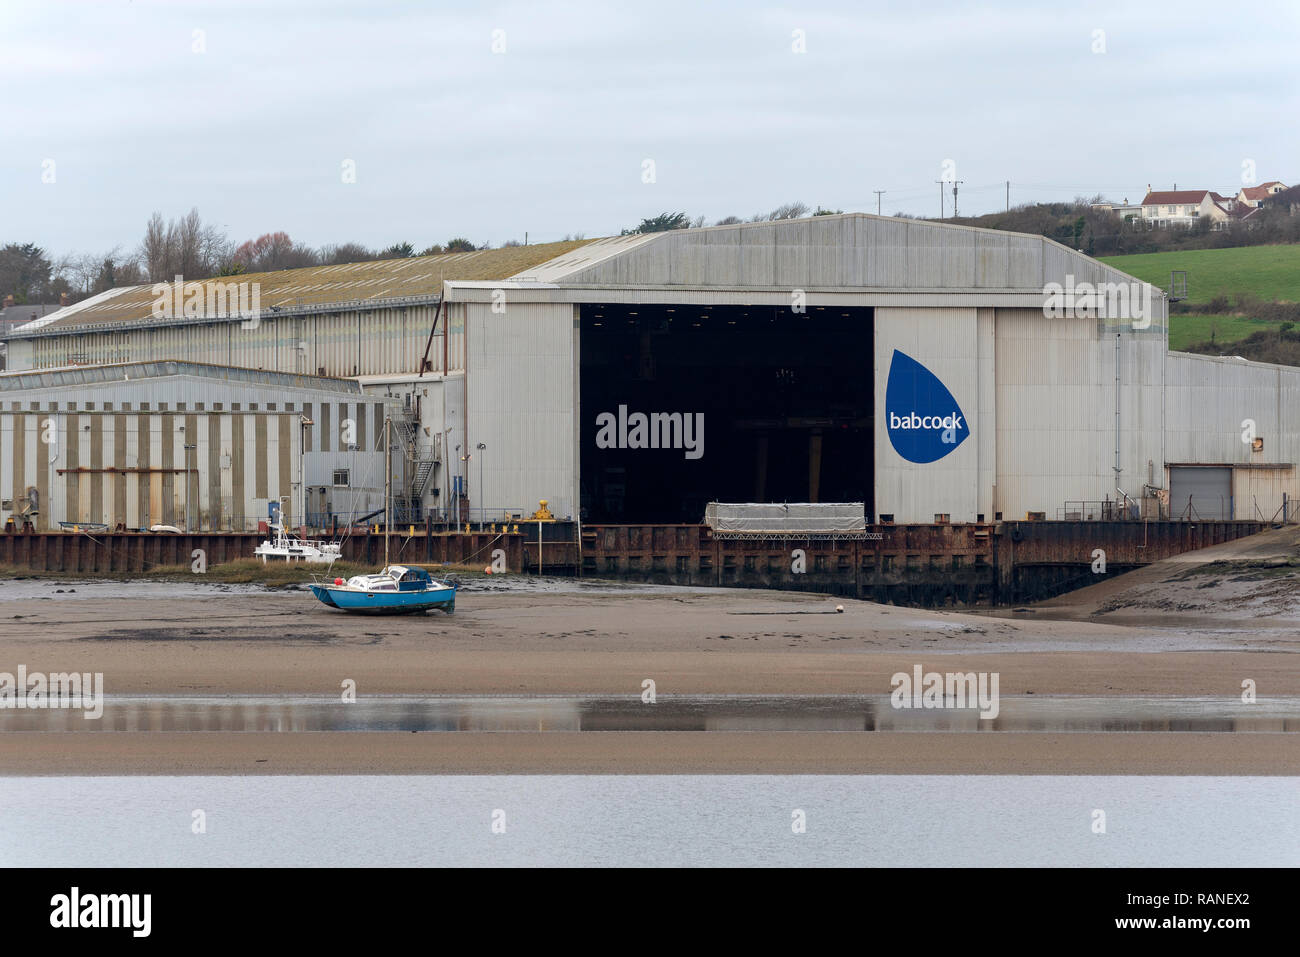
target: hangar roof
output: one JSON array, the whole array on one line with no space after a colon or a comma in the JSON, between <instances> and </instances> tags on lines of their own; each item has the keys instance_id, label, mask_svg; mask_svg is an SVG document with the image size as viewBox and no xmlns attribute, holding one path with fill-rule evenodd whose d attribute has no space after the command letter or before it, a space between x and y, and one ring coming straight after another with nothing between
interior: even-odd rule
<instances>
[{"instance_id":1,"label":"hangar roof","mask_svg":"<svg viewBox=\"0 0 1300 957\"><path fill-rule=\"evenodd\" d=\"M0 373L0 392L22 392L40 389L71 389L134 382L177 376L207 379L232 384L361 394L361 386L356 380L325 377L170 360L160 360L97 366L85 366L6 373Z\"/></svg>"},{"instance_id":2,"label":"hangar roof","mask_svg":"<svg viewBox=\"0 0 1300 957\"><path fill-rule=\"evenodd\" d=\"M448 255L308 268L212 279L202 282L258 282L261 311L303 313L437 302L447 282L451 298L460 298L457 290L503 285L527 289L735 290L740 289L789 294L790 290L916 294L931 293L946 300L962 293L964 303L994 301L995 294L1022 299L1042 295L1047 283L1137 282L1132 277L1045 237L931 221L850 213L791 220L752 223L516 247ZM148 285L111 290L22 327L18 335L45 335L71 329L157 322L150 315L156 296Z\"/></svg>"},{"instance_id":3,"label":"hangar roof","mask_svg":"<svg viewBox=\"0 0 1300 957\"><path fill-rule=\"evenodd\" d=\"M587 239L440 255L383 260L218 277L197 281L205 290L214 283L259 283L260 309L292 309L304 306L408 299L438 300L444 280L502 280L551 259L560 258L586 244ZM150 284L111 289L27 324L24 330L73 328L150 319L156 297Z\"/></svg>"},{"instance_id":4,"label":"hangar roof","mask_svg":"<svg viewBox=\"0 0 1300 957\"><path fill-rule=\"evenodd\" d=\"M1086 255L1041 236L922 220L851 213L801 219L681 230L601 240L510 278L515 281L585 286L656 287L738 287L775 290L853 290L864 289L956 292L1005 291L1041 293L1048 282L1122 282L1137 280Z\"/></svg>"}]
</instances>

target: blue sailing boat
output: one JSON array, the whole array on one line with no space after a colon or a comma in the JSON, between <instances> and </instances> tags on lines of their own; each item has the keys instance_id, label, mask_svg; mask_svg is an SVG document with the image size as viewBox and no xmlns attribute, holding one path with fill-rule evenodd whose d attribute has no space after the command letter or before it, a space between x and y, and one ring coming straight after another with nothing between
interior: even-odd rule
<instances>
[{"instance_id":1,"label":"blue sailing boat","mask_svg":"<svg viewBox=\"0 0 1300 957\"><path fill-rule=\"evenodd\" d=\"M456 586L434 580L424 569L400 565L386 566L379 574L353 576L345 582L337 577L332 585L311 584L310 588L315 597L328 606L351 612L371 614L397 614L421 612L440 609L450 614L454 613Z\"/></svg>"},{"instance_id":2,"label":"blue sailing boat","mask_svg":"<svg viewBox=\"0 0 1300 957\"><path fill-rule=\"evenodd\" d=\"M385 484L385 527L384 532L385 566L378 574L353 576L345 582L342 578L335 578L332 584L314 583L309 586L314 596L327 606L349 612L367 614L393 614L416 613L437 609L454 614L456 586L435 580L423 569L410 566L389 564L390 533L388 519L391 513L391 469L389 435L389 419L385 418L384 434L386 475Z\"/></svg>"}]
</instances>

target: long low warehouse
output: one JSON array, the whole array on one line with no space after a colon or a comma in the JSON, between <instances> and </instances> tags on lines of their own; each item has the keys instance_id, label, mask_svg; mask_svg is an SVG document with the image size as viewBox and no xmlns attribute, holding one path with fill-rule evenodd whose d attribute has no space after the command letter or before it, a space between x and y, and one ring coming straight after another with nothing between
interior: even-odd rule
<instances>
[{"instance_id":1,"label":"long low warehouse","mask_svg":"<svg viewBox=\"0 0 1300 957\"><path fill-rule=\"evenodd\" d=\"M347 522L383 507L384 481L382 428L403 410L393 401L365 396L356 382L171 362L152 362L0 376L0 521L47 531L63 525L102 525L132 530L164 525L192 531L255 531L279 508L288 524L328 525ZM328 451L335 430L354 439L350 447ZM402 476L405 462L394 453L394 474Z\"/></svg>"},{"instance_id":2,"label":"long low warehouse","mask_svg":"<svg viewBox=\"0 0 1300 957\"><path fill-rule=\"evenodd\" d=\"M919 523L1103 517L1275 518L1300 494L1295 465L1300 459L1300 368L1168 352L1168 303L1162 292L1043 237L899 218L848 214L260 274L192 284L199 293L145 286L113 290L21 327L7 339L12 370L175 360L238 367L326 382L349 378L361 392L398 408L406 470L400 486L415 508L449 520L498 520L530 513L543 498L557 517L608 523L699 523L708 501L863 502L871 522ZM306 453L340 449L332 427L303 448ZM0 393L5 414L29 400L20 384ZM210 385L196 382L186 401L205 401Z\"/></svg>"}]
</instances>

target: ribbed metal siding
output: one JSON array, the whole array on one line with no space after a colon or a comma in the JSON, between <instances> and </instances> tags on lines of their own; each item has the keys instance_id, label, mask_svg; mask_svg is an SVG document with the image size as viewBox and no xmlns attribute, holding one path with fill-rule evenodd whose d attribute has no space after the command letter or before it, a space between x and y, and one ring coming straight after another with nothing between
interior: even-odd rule
<instances>
[{"instance_id":1,"label":"ribbed metal siding","mask_svg":"<svg viewBox=\"0 0 1300 957\"><path fill-rule=\"evenodd\" d=\"M416 373L434 320L436 306L414 306L358 312L326 312L310 317L262 317L259 322L239 321L131 330L123 333L89 332L32 340L30 362L34 368L45 368L169 359L298 373L344 377ZM429 356L435 373L442 370L441 332ZM24 349L15 351L14 358L27 362Z\"/></svg>"},{"instance_id":2,"label":"ribbed metal siding","mask_svg":"<svg viewBox=\"0 0 1300 957\"><path fill-rule=\"evenodd\" d=\"M468 419L467 437L472 456L467 476L474 510L485 503L489 520L502 517L506 509L531 513L544 498L557 518L576 515L575 435L575 384L573 346L574 308L567 304L510 305L504 315L492 313L489 305L471 304L468 322L469 361L466 376ZM477 450L480 441L487 445L487 450ZM480 492L480 463L484 489Z\"/></svg>"},{"instance_id":3,"label":"ribbed metal siding","mask_svg":"<svg viewBox=\"0 0 1300 957\"><path fill-rule=\"evenodd\" d=\"M1122 336L1120 356L1120 476L1115 475L1115 347L1113 335L1102 334L1095 319L1045 319L1038 310L997 309L996 314L997 509L1008 519L1022 519L1028 511L1046 512L1051 519L1069 501L1096 501L1118 498L1117 485L1129 495L1139 498L1151 465L1161 483L1164 335Z\"/></svg>"},{"instance_id":4,"label":"ribbed metal siding","mask_svg":"<svg viewBox=\"0 0 1300 957\"><path fill-rule=\"evenodd\" d=\"M92 522L136 528L159 524L185 525L187 510L192 528L207 530L255 531L258 519L266 515L266 501L294 494L299 474L300 454L296 414L268 412L180 415L155 411L74 411L0 414L0 500L11 503L0 509L0 522L20 513L29 489L39 490L38 529L56 530L61 522ZM197 468L197 480L180 471L130 471L149 468L164 470ZM55 442L42 441L48 424Z\"/></svg>"}]
</instances>

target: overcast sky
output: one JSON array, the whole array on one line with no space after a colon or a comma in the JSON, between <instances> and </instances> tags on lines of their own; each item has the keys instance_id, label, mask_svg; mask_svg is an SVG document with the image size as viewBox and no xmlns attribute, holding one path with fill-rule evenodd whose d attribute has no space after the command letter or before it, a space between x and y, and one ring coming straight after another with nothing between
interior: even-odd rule
<instances>
[{"instance_id":1,"label":"overcast sky","mask_svg":"<svg viewBox=\"0 0 1300 957\"><path fill-rule=\"evenodd\" d=\"M476 242L610 235L664 209L715 218L757 214L789 201L874 213L881 188L883 212L937 216L945 160L955 163L961 214L988 212L1011 202L1066 200L1083 193L1139 201L1147 185L1236 191L1251 160L1259 180L1300 180L1300 4L1293 0L1244 4L1007 2L980 7L946 2L745 4L643 3L239 2L0 2L0 241L36 242L54 254L135 247L152 210L176 217L194 206L238 241L279 229L303 243L427 244L462 235ZM346 160L355 163L355 182L344 182ZM643 182L647 159L654 162L654 183Z\"/></svg>"}]
</instances>

